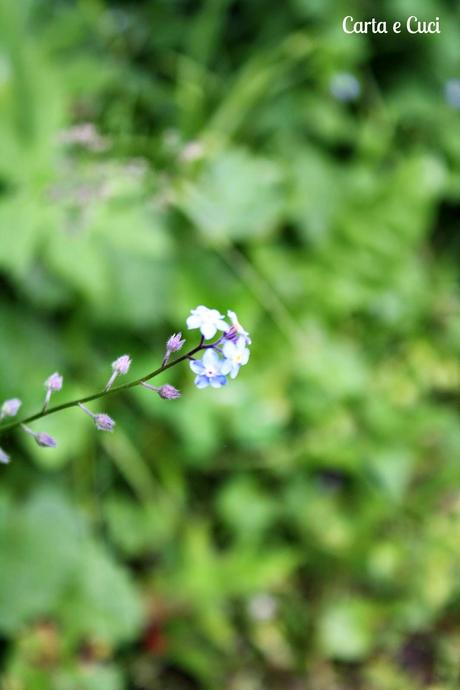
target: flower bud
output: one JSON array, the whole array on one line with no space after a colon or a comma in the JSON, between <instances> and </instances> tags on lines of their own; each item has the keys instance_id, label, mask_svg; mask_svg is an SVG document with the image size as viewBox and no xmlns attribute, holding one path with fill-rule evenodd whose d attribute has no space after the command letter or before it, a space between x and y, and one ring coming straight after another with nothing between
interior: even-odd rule
<instances>
[{"instance_id":1,"label":"flower bud","mask_svg":"<svg viewBox=\"0 0 460 690\"><path fill-rule=\"evenodd\" d=\"M104 431L112 431L116 423L107 414L101 413L94 416L94 421L97 429Z\"/></svg>"},{"instance_id":2,"label":"flower bud","mask_svg":"<svg viewBox=\"0 0 460 690\"><path fill-rule=\"evenodd\" d=\"M112 364L112 370L118 374L124 375L128 373L131 363L131 359L129 355L124 355L117 358Z\"/></svg>"},{"instance_id":3,"label":"flower bud","mask_svg":"<svg viewBox=\"0 0 460 690\"><path fill-rule=\"evenodd\" d=\"M112 368L113 372L107 384L106 383L105 391L110 390L118 375L125 375L129 370L132 361L129 355L124 355L117 358L112 364Z\"/></svg>"},{"instance_id":4,"label":"flower bud","mask_svg":"<svg viewBox=\"0 0 460 690\"><path fill-rule=\"evenodd\" d=\"M57 444L56 440L48 434L43 432L39 432L33 435L37 444L42 447L46 447L55 448Z\"/></svg>"},{"instance_id":5,"label":"flower bud","mask_svg":"<svg viewBox=\"0 0 460 690\"><path fill-rule=\"evenodd\" d=\"M168 340L166 346L168 351L171 353L179 351L183 346L185 342L185 339L182 339L182 333L181 332L172 335Z\"/></svg>"},{"instance_id":6,"label":"flower bud","mask_svg":"<svg viewBox=\"0 0 460 690\"><path fill-rule=\"evenodd\" d=\"M63 377L59 373L55 372L45 381L45 387L50 391L54 392L62 390L63 381Z\"/></svg>"},{"instance_id":7,"label":"flower bud","mask_svg":"<svg viewBox=\"0 0 460 690\"><path fill-rule=\"evenodd\" d=\"M79 403L79 407L89 416L91 417L95 424L98 430L107 431L112 431L115 425L115 421L110 418L107 414L103 413L93 414L87 407L81 403Z\"/></svg>"},{"instance_id":8,"label":"flower bud","mask_svg":"<svg viewBox=\"0 0 460 690\"><path fill-rule=\"evenodd\" d=\"M182 339L182 332L178 332L180 333L174 334L170 337L166 343L166 349L162 364L164 367L168 362L172 353L179 351L183 346L185 342L185 339Z\"/></svg>"},{"instance_id":9,"label":"flower bud","mask_svg":"<svg viewBox=\"0 0 460 690\"><path fill-rule=\"evenodd\" d=\"M46 392L45 399L43 407L43 412L47 409L53 392L59 391L62 389L63 381L63 377L59 373L55 372L45 381Z\"/></svg>"},{"instance_id":10,"label":"flower bud","mask_svg":"<svg viewBox=\"0 0 460 690\"><path fill-rule=\"evenodd\" d=\"M164 399L178 399L181 395L180 391L173 386L168 384L165 384L157 389L157 392L160 397Z\"/></svg>"},{"instance_id":11,"label":"flower bud","mask_svg":"<svg viewBox=\"0 0 460 690\"><path fill-rule=\"evenodd\" d=\"M0 463L4 464L8 464L10 460L10 458L8 454L1 448L0 449Z\"/></svg>"},{"instance_id":12,"label":"flower bud","mask_svg":"<svg viewBox=\"0 0 460 690\"><path fill-rule=\"evenodd\" d=\"M14 398L5 401L2 405L0 412L0 418L7 417L12 417L16 415L22 403L18 398Z\"/></svg>"},{"instance_id":13,"label":"flower bud","mask_svg":"<svg viewBox=\"0 0 460 690\"><path fill-rule=\"evenodd\" d=\"M29 427L23 424L21 426L24 431L33 437L37 444L42 447L46 447L55 448L57 444L56 440L48 434L44 432L35 432Z\"/></svg>"},{"instance_id":14,"label":"flower bud","mask_svg":"<svg viewBox=\"0 0 460 690\"><path fill-rule=\"evenodd\" d=\"M166 399L176 399L182 396L180 391L173 386L169 384L165 384L159 387L154 386L145 382L142 382L141 385L145 388L153 391L157 393L161 398Z\"/></svg>"}]
</instances>

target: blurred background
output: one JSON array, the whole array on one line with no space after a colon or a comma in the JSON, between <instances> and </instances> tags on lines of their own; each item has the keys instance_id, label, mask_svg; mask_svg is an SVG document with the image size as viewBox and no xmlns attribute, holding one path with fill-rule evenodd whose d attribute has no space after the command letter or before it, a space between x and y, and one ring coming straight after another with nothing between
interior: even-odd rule
<instances>
[{"instance_id":1,"label":"blurred background","mask_svg":"<svg viewBox=\"0 0 460 690\"><path fill-rule=\"evenodd\" d=\"M446 0L386 0L379 3L329 0L201 0L0 0L0 397L21 397L24 415L37 411L43 399L43 381L57 369L66 379L56 403L101 389L109 376L111 361L127 351L134 359L129 377L135 378L159 366L167 336L182 329L190 309L200 304L235 312L253 337L252 358L235 382L221 390L197 390L186 364L157 380L180 387L182 399L166 402L146 390L135 390L91 406L117 419L114 434L97 433L87 417L74 408L33 427L56 436L57 450L40 449L23 433L2 436L1 445L13 457L0 476L0 659L3 690L448 690L460 687L460 294L459 290L460 130L459 3ZM391 20L440 16L442 35L344 35L340 24L346 15Z\"/></svg>"}]
</instances>

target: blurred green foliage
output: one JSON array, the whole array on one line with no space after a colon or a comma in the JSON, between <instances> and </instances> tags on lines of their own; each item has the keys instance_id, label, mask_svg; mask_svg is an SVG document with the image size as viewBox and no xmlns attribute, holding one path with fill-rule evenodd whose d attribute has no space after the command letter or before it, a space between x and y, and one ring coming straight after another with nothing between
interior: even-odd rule
<instances>
[{"instance_id":1,"label":"blurred green foliage","mask_svg":"<svg viewBox=\"0 0 460 690\"><path fill-rule=\"evenodd\" d=\"M460 687L460 427L458 416L460 329L459 269L460 147L459 111L444 101L444 82L459 75L460 17L449 0L386 0L378 5L379 18L441 17L442 36L345 36L340 29L343 15L369 18L377 9L364 1L296 0L276 4L255 0L137 0L0 0L0 346L2 398L20 396L27 414L39 408L44 379L57 369L66 377L62 401L104 385L113 359L126 351L133 356L133 378L153 369L161 359L165 338L182 328L189 310L199 304L235 311L253 336L252 361L226 390L197 391L187 367L173 369L166 380L184 390L180 401L165 402L140 389L109 400L106 409L118 422L114 435L97 434L85 416L73 409L46 419L46 431L58 437L59 449L47 452L20 435L1 440L14 460L0 471L0 618L2 690L422 690L450 690ZM336 100L329 89L332 77L341 72L353 73L361 83L361 97L351 104Z\"/></svg>"}]
</instances>

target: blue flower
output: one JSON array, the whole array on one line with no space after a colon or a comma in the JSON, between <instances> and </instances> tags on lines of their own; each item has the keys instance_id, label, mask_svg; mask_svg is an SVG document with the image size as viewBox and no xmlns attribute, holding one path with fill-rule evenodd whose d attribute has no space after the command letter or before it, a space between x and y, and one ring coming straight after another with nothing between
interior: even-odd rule
<instances>
[{"instance_id":1,"label":"blue flower","mask_svg":"<svg viewBox=\"0 0 460 690\"><path fill-rule=\"evenodd\" d=\"M194 382L198 388L205 388L208 386L215 388L219 388L225 385L228 381L222 371L222 367L225 361L219 356L215 350L211 349L207 349L204 354L201 360L192 360L190 363L191 370L197 375Z\"/></svg>"},{"instance_id":2,"label":"blue flower","mask_svg":"<svg viewBox=\"0 0 460 690\"><path fill-rule=\"evenodd\" d=\"M330 81L330 85L329 86L331 94L338 100L342 102L349 102L357 100L361 93L361 86L359 81L353 74L345 72L340 72L333 75Z\"/></svg>"},{"instance_id":3,"label":"blue flower","mask_svg":"<svg viewBox=\"0 0 460 690\"><path fill-rule=\"evenodd\" d=\"M460 109L460 79L456 78L452 78L445 83L444 90L445 99L447 103L456 109Z\"/></svg>"},{"instance_id":4,"label":"blue flower","mask_svg":"<svg viewBox=\"0 0 460 690\"><path fill-rule=\"evenodd\" d=\"M218 330L226 332L229 328L228 324L224 321L224 316L220 314L218 310L214 309L210 309L202 305L201 305L191 311L191 314L186 321L188 329L194 329L198 328L203 336L207 340L212 339L216 334Z\"/></svg>"},{"instance_id":5,"label":"blue flower","mask_svg":"<svg viewBox=\"0 0 460 690\"><path fill-rule=\"evenodd\" d=\"M246 346L247 342L245 336L238 338L237 342L231 341L226 341L223 346L222 351L225 358L221 368L222 375L229 375L233 380L237 375L241 366L245 365L248 361L250 353L249 349Z\"/></svg>"}]
</instances>

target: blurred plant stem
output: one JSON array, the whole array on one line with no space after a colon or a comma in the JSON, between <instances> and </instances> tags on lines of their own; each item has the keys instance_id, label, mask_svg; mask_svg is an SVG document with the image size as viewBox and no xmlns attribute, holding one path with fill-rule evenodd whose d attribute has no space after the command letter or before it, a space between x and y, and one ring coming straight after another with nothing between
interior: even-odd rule
<instances>
[{"instance_id":1,"label":"blurred plant stem","mask_svg":"<svg viewBox=\"0 0 460 690\"><path fill-rule=\"evenodd\" d=\"M131 382L114 387L108 390L104 390L91 395L58 405L42 411L23 419L4 425L0 427L0 435L7 431L11 431L20 426L37 420L65 409L77 406L80 404L90 402L137 386L150 380L176 365L188 359L201 350L207 348L203 344L203 338L200 343L190 351L173 361L161 366L152 372Z\"/></svg>"}]
</instances>

